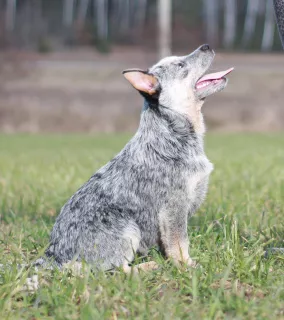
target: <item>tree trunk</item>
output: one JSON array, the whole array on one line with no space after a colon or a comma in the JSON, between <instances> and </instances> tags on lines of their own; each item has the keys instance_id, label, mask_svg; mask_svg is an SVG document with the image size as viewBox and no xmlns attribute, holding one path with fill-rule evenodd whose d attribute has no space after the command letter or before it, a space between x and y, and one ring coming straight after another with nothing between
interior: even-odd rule
<instances>
[{"instance_id":1,"label":"tree trunk","mask_svg":"<svg viewBox=\"0 0 284 320\"><path fill-rule=\"evenodd\" d=\"M6 31L10 32L14 30L15 23L16 7L16 0L7 0L6 12L5 17L5 23Z\"/></svg>"},{"instance_id":2,"label":"tree trunk","mask_svg":"<svg viewBox=\"0 0 284 320\"><path fill-rule=\"evenodd\" d=\"M255 30L256 20L259 8L259 0L248 0L247 6L247 10L246 15L244 28L242 40L242 44L244 48L247 47L250 41L253 36Z\"/></svg>"},{"instance_id":3,"label":"tree trunk","mask_svg":"<svg viewBox=\"0 0 284 320\"><path fill-rule=\"evenodd\" d=\"M78 20L80 24L84 24L86 19L88 9L89 1L90 0L80 0L79 7L78 16Z\"/></svg>"},{"instance_id":4,"label":"tree trunk","mask_svg":"<svg viewBox=\"0 0 284 320\"><path fill-rule=\"evenodd\" d=\"M144 25L146 16L147 2L147 0L138 0L138 2L136 10L136 17L137 15L136 23L138 27L140 33Z\"/></svg>"},{"instance_id":5,"label":"tree trunk","mask_svg":"<svg viewBox=\"0 0 284 320\"><path fill-rule=\"evenodd\" d=\"M159 54L160 58L162 58L170 55L171 53L171 38L172 20L171 22L172 14L172 1L170 0L159 0L158 3L158 16L159 38Z\"/></svg>"},{"instance_id":6,"label":"tree trunk","mask_svg":"<svg viewBox=\"0 0 284 320\"><path fill-rule=\"evenodd\" d=\"M219 21L218 17L219 13L219 0L203 0L203 5L205 20L205 24L206 42L213 46L216 46L218 42L218 27Z\"/></svg>"},{"instance_id":7,"label":"tree trunk","mask_svg":"<svg viewBox=\"0 0 284 320\"><path fill-rule=\"evenodd\" d=\"M265 20L264 31L262 41L261 50L264 51L269 51L272 49L274 37L274 28L275 26L273 8L273 4L271 1L267 1L266 4L266 9Z\"/></svg>"},{"instance_id":8,"label":"tree trunk","mask_svg":"<svg viewBox=\"0 0 284 320\"><path fill-rule=\"evenodd\" d=\"M72 26L73 22L74 12L74 0L64 0L63 13L63 25L68 28Z\"/></svg>"},{"instance_id":9,"label":"tree trunk","mask_svg":"<svg viewBox=\"0 0 284 320\"><path fill-rule=\"evenodd\" d=\"M225 0L224 7L225 7L224 28L224 36L223 43L225 48L231 48L233 45L235 40L236 34L236 10L237 12L236 0Z\"/></svg>"},{"instance_id":10,"label":"tree trunk","mask_svg":"<svg viewBox=\"0 0 284 320\"><path fill-rule=\"evenodd\" d=\"M122 17L121 24L121 31L123 35L127 34L128 30L129 32L130 22L130 1L132 0L121 0L123 3L123 13L121 19Z\"/></svg>"},{"instance_id":11,"label":"tree trunk","mask_svg":"<svg viewBox=\"0 0 284 320\"><path fill-rule=\"evenodd\" d=\"M108 0L97 0L97 30L99 39L106 40L108 37Z\"/></svg>"}]
</instances>

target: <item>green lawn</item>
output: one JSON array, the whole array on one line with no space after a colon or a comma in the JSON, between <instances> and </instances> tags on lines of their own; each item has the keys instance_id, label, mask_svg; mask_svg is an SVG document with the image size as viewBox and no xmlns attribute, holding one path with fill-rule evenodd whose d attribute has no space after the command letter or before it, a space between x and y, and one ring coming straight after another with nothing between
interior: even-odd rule
<instances>
[{"instance_id":1,"label":"green lawn","mask_svg":"<svg viewBox=\"0 0 284 320\"><path fill-rule=\"evenodd\" d=\"M10 264L0 271L0 319L196 319L284 319L284 256L274 255L266 259L263 255L266 248L284 245L284 135L215 135L207 135L206 146L208 158L216 165L211 177L209 192L206 201L192 220L189 229L192 256L199 261L201 267L194 270L179 269L166 262L154 249L149 254L161 265L159 270L132 278L120 272L113 274L91 274L87 266L83 276L73 276L69 273L43 271L39 273L40 289L33 294L22 290L26 277L33 272L27 268L17 269L16 265L33 261L44 249L48 242L48 236L56 216L64 203L90 175L117 153L130 137L125 135L101 136L10 136L0 135L0 264Z\"/></svg>"}]
</instances>

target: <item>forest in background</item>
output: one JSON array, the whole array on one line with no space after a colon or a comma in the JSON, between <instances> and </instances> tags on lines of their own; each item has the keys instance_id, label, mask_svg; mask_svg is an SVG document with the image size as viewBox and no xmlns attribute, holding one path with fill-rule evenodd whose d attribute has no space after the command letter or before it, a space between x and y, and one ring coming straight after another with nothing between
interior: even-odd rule
<instances>
[{"instance_id":1,"label":"forest in background","mask_svg":"<svg viewBox=\"0 0 284 320\"><path fill-rule=\"evenodd\" d=\"M155 50L157 41L157 12L161 1L153 0L1 0L0 5L0 44L2 48L12 47L36 50L40 52L56 51L65 47L86 46L93 46L102 52L109 52L114 45L133 45L146 46L151 50ZM205 41L216 47L228 50L255 51L273 51L281 50L280 40L276 31L272 1L257 0L172 0L172 18L173 48L182 49Z\"/></svg>"},{"instance_id":2,"label":"forest in background","mask_svg":"<svg viewBox=\"0 0 284 320\"><path fill-rule=\"evenodd\" d=\"M161 24L171 35L171 50L173 54L187 54L203 43L209 43L217 53L212 70L224 70L232 66L236 69L229 77L230 81L228 87L220 94L210 97L210 103L203 108L207 127L212 130L229 131L283 131L284 125L283 95L284 91L284 74L283 53L275 21L272 0L92 0L0 0L0 132L28 132L32 133L53 132L104 132L133 131L137 128L142 101L121 75L122 70L133 67L147 68L157 61L159 57L171 54L170 50L160 50L168 41L161 41Z\"/></svg>"}]
</instances>

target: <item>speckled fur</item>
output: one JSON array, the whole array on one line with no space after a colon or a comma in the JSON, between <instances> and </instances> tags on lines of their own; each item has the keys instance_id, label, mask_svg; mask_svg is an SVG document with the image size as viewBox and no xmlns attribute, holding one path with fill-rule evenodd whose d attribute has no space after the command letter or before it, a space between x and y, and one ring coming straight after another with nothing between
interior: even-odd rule
<instances>
[{"instance_id":1,"label":"speckled fur","mask_svg":"<svg viewBox=\"0 0 284 320\"><path fill-rule=\"evenodd\" d=\"M172 57L163 60L148 70L159 80L158 96L154 98L144 94L145 101L138 131L119 154L92 176L71 198L63 207L56 221L50 236L50 243L45 255L59 267L73 260L79 261L83 260L97 268L105 270L120 266L125 266L132 261L136 253L146 254L151 247L159 246L165 254L176 262L181 261L192 264L189 254L189 245L187 231L188 220L200 206L206 195L209 176L213 167L205 155L203 145L203 119L200 110L205 96L201 98L195 91L194 86L196 82L208 69L215 55L210 51L204 52L199 49L186 57ZM178 60L186 63L184 71L176 65ZM48 259L40 258L36 264L45 264ZM182 84L178 92L174 92L172 88L177 88L177 83ZM181 88L189 92L181 92Z\"/></svg>"},{"instance_id":2,"label":"speckled fur","mask_svg":"<svg viewBox=\"0 0 284 320\"><path fill-rule=\"evenodd\" d=\"M276 20L280 36L282 44L283 49L284 47L284 0L274 0L274 5Z\"/></svg>"}]
</instances>

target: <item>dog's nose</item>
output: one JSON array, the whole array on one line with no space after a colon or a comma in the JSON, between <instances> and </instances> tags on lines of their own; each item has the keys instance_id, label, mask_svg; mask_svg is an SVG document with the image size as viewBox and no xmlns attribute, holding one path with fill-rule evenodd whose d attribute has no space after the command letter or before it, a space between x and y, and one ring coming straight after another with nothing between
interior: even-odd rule
<instances>
[{"instance_id":1,"label":"dog's nose","mask_svg":"<svg viewBox=\"0 0 284 320\"><path fill-rule=\"evenodd\" d=\"M210 50L210 48L208 44L205 44L201 46L200 49L200 50L205 52L209 50Z\"/></svg>"}]
</instances>

